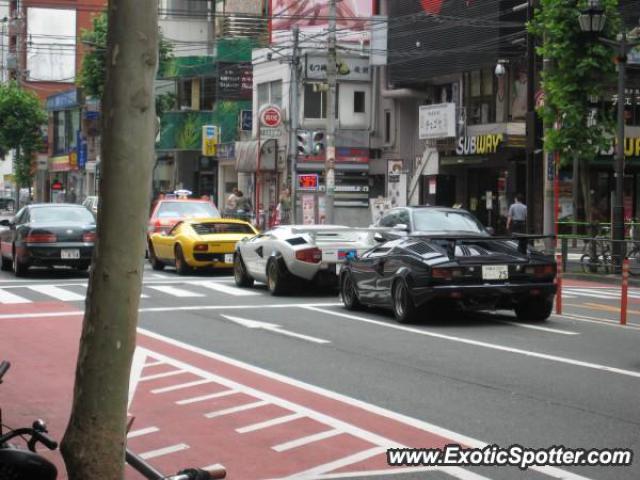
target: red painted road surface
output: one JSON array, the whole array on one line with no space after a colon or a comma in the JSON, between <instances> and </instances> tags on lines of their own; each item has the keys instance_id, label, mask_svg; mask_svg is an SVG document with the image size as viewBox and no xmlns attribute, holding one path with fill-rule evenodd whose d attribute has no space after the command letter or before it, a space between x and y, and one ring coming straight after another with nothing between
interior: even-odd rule
<instances>
[{"instance_id":1,"label":"red painted road surface","mask_svg":"<svg viewBox=\"0 0 640 480\"><path fill-rule=\"evenodd\" d=\"M386 448L392 446L440 447L455 440L427 431L424 424L412 425L410 420L389 413L216 355L178 344L141 332L138 337L138 346L132 378L137 379L130 411L136 418L129 444L134 451L144 454L154 466L169 474L184 466L205 466L220 463L226 466L229 479L254 479L279 478L308 473L366 472L386 468ZM76 307L60 303L1 306L4 318L0 318L0 357L12 361L12 367L0 388L4 422L10 426L29 425L34 418L45 418L53 437L60 439L66 425L72 398L73 380L81 323ZM21 314L58 311L61 316L46 318L30 318ZM59 453L46 453L61 467ZM454 475L462 473L458 468L448 471ZM18 318L7 318L12 313L22 315ZM130 471L127 478L139 478Z\"/></svg>"}]
</instances>

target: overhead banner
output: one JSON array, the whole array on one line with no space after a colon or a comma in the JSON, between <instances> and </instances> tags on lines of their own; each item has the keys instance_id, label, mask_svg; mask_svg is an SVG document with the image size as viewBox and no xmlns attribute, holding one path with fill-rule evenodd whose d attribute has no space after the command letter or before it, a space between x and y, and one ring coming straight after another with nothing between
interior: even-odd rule
<instances>
[{"instance_id":1,"label":"overhead banner","mask_svg":"<svg viewBox=\"0 0 640 480\"><path fill-rule=\"evenodd\" d=\"M456 137L456 107L455 103L438 104L421 106L419 108L419 137L421 140L428 139L438 139L452 137Z\"/></svg>"},{"instance_id":2,"label":"overhead banner","mask_svg":"<svg viewBox=\"0 0 640 480\"><path fill-rule=\"evenodd\" d=\"M291 42L293 27L297 26L300 30L300 44L305 45L326 43L326 34L328 30L329 4L328 0L271 0L271 15L270 34L272 43L281 44ZM373 4L372 0L342 0L336 5L337 29L336 35L338 43L368 43L370 39L370 20Z\"/></svg>"}]
</instances>

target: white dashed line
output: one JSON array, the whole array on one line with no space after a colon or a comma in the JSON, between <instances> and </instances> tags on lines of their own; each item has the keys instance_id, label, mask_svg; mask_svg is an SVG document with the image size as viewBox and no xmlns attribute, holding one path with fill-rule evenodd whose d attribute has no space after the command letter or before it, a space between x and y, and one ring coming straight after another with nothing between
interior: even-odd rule
<instances>
[{"instance_id":1,"label":"white dashed line","mask_svg":"<svg viewBox=\"0 0 640 480\"><path fill-rule=\"evenodd\" d=\"M260 400L262 401L258 401L229 408L204 414L205 417L210 419L235 413L261 407L270 403L264 400Z\"/></svg>"},{"instance_id":2,"label":"white dashed line","mask_svg":"<svg viewBox=\"0 0 640 480\"><path fill-rule=\"evenodd\" d=\"M183 443L178 444L162 448L146 452L138 455L143 459L146 460L185 450L189 448L189 446Z\"/></svg>"},{"instance_id":3,"label":"white dashed line","mask_svg":"<svg viewBox=\"0 0 640 480\"><path fill-rule=\"evenodd\" d=\"M181 405L185 405L202 401L205 401L211 399L220 398L226 396L232 395L238 393L238 391L234 389L232 389L219 392L195 397L181 400L175 402L176 404Z\"/></svg>"},{"instance_id":4,"label":"white dashed line","mask_svg":"<svg viewBox=\"0 0 640 480\"><path fill-rule=\"evenodd\" d=\"M236 429L237 433L246 433L255 431L290 422L304 417L304 415L300 413L291 414L269 420L262 422L250 425Z\"/></svg>"},{"instance_id":5,"label":"white dashed line","mask_svg":"<svg viewBox=\"0 0 640 480\"><path fill-rule=\"evenodd\" d=\"M342 431L334 429L333 429L303 437L277 445L271 447L274 451L281 452L285 451L319 441L339 435L343 433Z\"/></svg>"},{"instance_id":6,"label":"white dashed line","mask_svg":"<svg viewBox=\"0 0 640 480\"><path fill-rule=\"evenodd\" d=\"M213 381L206 379L202 379L204 380L199 380L171 386L156 389L150 391L155 394L159 394L187 388L204 384L211 383Z\"/></svg>"},{"instance_id":7,"label":"white dashed line","mask_svg":"<svg viewBox=\"0 0 640 480\"><path fill-rule=\"evenodd\" d=\"M127 434L127 438L134 438L149 434L158 432L160 428L154 427L149 427L147 428L131 431Z\"/></svg>"}]
</instances>

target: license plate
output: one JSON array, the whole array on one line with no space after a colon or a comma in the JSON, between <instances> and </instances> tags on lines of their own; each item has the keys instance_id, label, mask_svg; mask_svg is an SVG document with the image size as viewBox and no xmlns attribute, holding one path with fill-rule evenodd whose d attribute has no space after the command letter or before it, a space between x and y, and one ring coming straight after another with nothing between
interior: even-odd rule
<instances>
[{"instance_id":1,"label":"license plate","mask_svg":"<svg viewBox=\"0 0 640 480\"><path fill-rule=\"evenodd\" d=\"M233 263L234 261L234 255L232 254L225 254L224 257L224 262L228 264Z\"/></svg>"},{"instance_id":2,"label":"license plate","mask_svg":"<svg viewBox=\"0 0 640 480\"><path fill-rule=\"evenodd\" d=\"M508 266L504 265L483 265L482 268L482 276L483 280L506 280L509 278L508 273Z\"/></svg>"},{"instance_id":3,"label":"license plate","mask_svg":"<svg viewBox=\"0 0 640 480\"><path fill-rule=\"evenodd\" d=\"M61 250L61 258L64 259L79 259L80 257L80 251L77 249L65 249Z\"/></svg>"},{"instance_id":4,"label":"license plate","mask_svg":"<svg viewBox=\"0 0 640 480\"><path fill-rule=\"evenodd\" d=\"M336 262L338 259L338 255L337 251L329 250L323 250L322 253L322 260L323 262L332 263Z\"/></svg>"}]
</instances>

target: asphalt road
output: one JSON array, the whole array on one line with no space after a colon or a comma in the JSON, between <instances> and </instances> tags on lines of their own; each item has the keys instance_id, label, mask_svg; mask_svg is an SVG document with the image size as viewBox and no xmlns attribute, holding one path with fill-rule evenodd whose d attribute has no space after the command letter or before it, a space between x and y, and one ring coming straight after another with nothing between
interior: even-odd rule
<instances>
[{"instance_id":1,"label":"asphalt road","mask_svg":"<svg viewBox=\"0 0 640 480\"><path fill-rule=\"evenodd\" d=\"M334 416L361 430L352 435L370 442L387 432L386 438L397 439L414 427L451 439L451 443L513 445L538 448L562 445L571 448L628 448L640 453L640 356L637 351L640 340L640 291L631 289L629 326L618 326L619 288L614 285L572 282L565 285L564 314L543 323L518 323L511 312L451 315L412 325L398 325L386 311L370 310L355 313L343 310L336 293L303 288L291 297L271 297L261 284L250 290L237 289L228 275L208 274L180 277L170 270L163 272L146 271L140 309L140 326L147 335L142 343L146 352L160 352L159 340L201 354L211 353L222 364L251 369L268 380L256 383L222 367L202 365L196 369L197 359L165 352L143 368L168 368L157 375L140 374L157 390L176 393L208 381L239 388L253 409L268 400L269 408L287 408L287 414L274 412L262 419L309 416L332 426L331 408L314 404L313 394L339 401L377 417L365 421L352 412ZM88 276L64 272L38 271L19 281L3 271L0 275L0 324L12 305L32 305L31 316L46 314L52 301L72 305L75 310L82 311ZM314 478L563 478L640 479L638 461L631 467L563 467L523 471L510 467L475 467L435 472L400 470L392 474L372 465L340 476L327 469ZM239 459L222 458L228 467L242 459L245 437L233 438L234 450ZM276 395L269 388L280 381L305 391L304 395L279 388ZM335 440L333 446L344 446L344 457L366 448ZM218 413L238 405L222 393ZM151 402L158 397L140 389L140 401ZM231 467L229 478L259 478L251 473L235 474ZM393 424L377 427L378 418L393 419ZM279 401L295 399L301 411ZM176 380L186 372L201 380ZM166 412L179 420L186 410ZM430 445L402 443L417 448ZM306 465L295 472L312 471ZM204 370L217 375L208 379ZM180 372L169 369L180 365ZM319 458L317 463L332 463Z\"/></svg>"}]
</instances>

